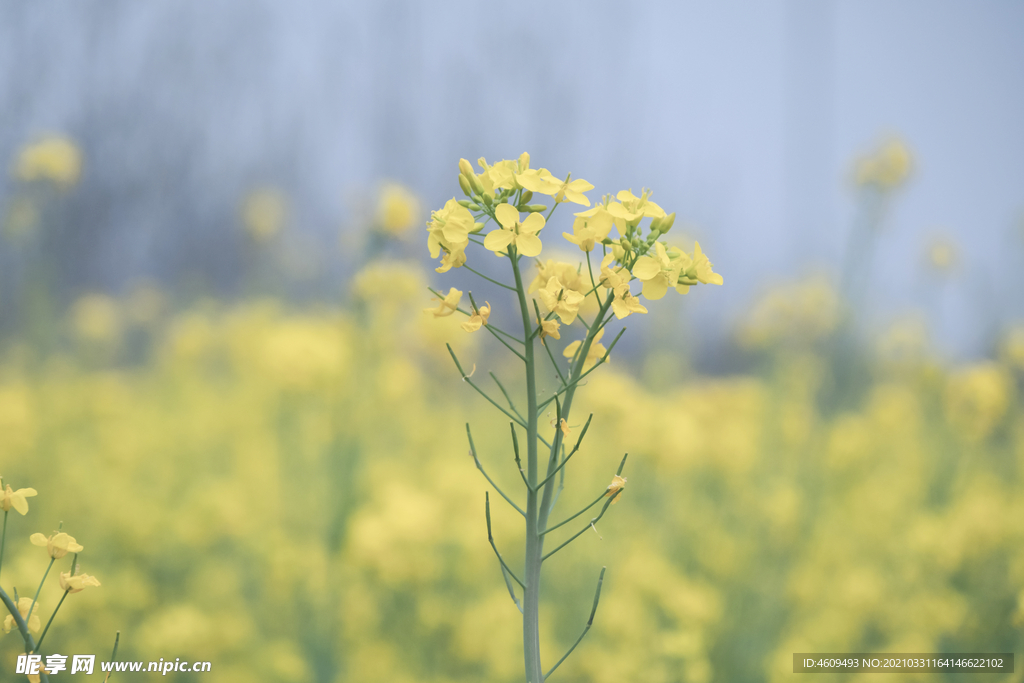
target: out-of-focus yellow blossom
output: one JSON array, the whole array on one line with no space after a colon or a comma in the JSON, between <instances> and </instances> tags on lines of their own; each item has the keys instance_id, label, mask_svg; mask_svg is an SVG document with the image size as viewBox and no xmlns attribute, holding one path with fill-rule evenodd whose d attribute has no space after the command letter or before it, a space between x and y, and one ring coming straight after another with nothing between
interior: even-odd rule
<instances>
[{"instance_id":1,"label":"out-of-focus yellow blossom","mask_svg":"<svg viewBox=\"0 0 1024 683\"><path fill-rule=\"evenodd\" d=\"M582 251L587 252L593 250L597 244L607 238L614 224L613 217L602 203L586 211L575 214L572 234L563 232L563 236L570 242L579 246Z\"/></svg>"},{"instance_id":2,"label":"out-of-focus yellow blossom","mask_svg":"<svg viewBox=\"0 0 1024 683\"><path fill-rule=\"evenodd\" d=\"M595 336L583 365L584 372L593 366L604 357L607 351L603 345L599 343L604 334L605 330L603 327ZM575 356L583 341L578 340L571 343L564 349L563 353L564 357L571 359ZM605 362L611 362L609 357Z\"/></svg>"},{"instance_id":3,"label":"out-of-focus yellow blossom","mask_svg":"<svg viewBox=\"0 0 1024 683\"><path fill-rule=\"evenodd\" d=\"M446 253L441 265L436 271L442 273L454 267L461 267L466 261L464 250L469 244L468 234L475 228L472 214L468 209L458 204L456 198L449 199L443 208L432 213L430 222L428 222L428 248L432 258L438 258L442 250Z\"/></svg>"},{"instance_id":4,"label":"out-of-focus yellow blossom","mask_svg":"<svg viewBox=\"0 0 1024 683\"><path fill-rule=\"evenodd\" d=\"M643 296L650 300L657 300L664 297L670 286L675 287L679 280L681 263L670 259L666 247L660 242L655 242L655 254L651 256L647 255L641 256L637 259L632 269L632 274L643 282Z\"/></svg>"},{"instance_id":5,"label":"out-of-focus yellow blossom","mask_svg":"<svg viewBox=\"0 0 1024 683\"><path fill-rule=\"evenodd\" d=\"M942 272L949 272L955 266L957 259L957 246L953 241L947 238L935 238L929 245L927 251L928 264L937 271Z\"/></svg>"},{"instance_id":6,"label":"out-of-focus yellow blossom","mask_svg":"<svg viewBox=\"0 0 1024 683\"><path fill-rule=\"evenodd\" d=\"M989 435L1005 414L1009 404L1013 389L1012 379L1002 367L987 361L962 370L951 377L946 387L945 396L946 417L970 439L981 439Z\"/></svg>"},{"instance_id":7,"label":"out-of-focus yellow blossom","mask_svg":"<svg viewBox=\"0 0 1024 683\"><path fill-rule=\"evenodd\" d=\"M121 332L121 316L116 302L109 296L98 294L91 294L81 297L75 304L72 317L75 332L80 339L89 342L111 344L117 341Z\"/></svg>"},{"instance_id":8,"label":"out-of-focus yellow blossom","mask_svg":"<svg viewBox=\"0 0 1024 683\"><path fill-rule=\"evenodd\" d=\"M546 286L538 291L538 295L541 301L548 310L555 313L560 319L563 324L569 325L576 319L580 305L584 299L584 295L572 289L567 288L557 277L550 277Z\"/></svg>"},{"instance_id":9,"label":"out-of-focus yellow blossom","mask_svg":"<svg viewBox=\"0 0 1024 683\"><path fill-rule=\"evenodd\" d=\"M420 205L415 195L402 185L390 183L384 185L379 192L376 219L382 231L396 237L405 234L415 223L420 213Z\"/></svg>"},{"instance_id":10,"label":"out-of-focus yellow blossom","mask_svg":"<svg viewBox=\"0 0 1024 683\"><path fill-rule=\"evenodd\" d=\"M35 533L30 536L30 542L34 545L47 548L47 551L51 558L55 559L59 559L63 557L68 553L78 553L84 550L83 546L77 543L75 538L64 532L56 532L48 537L40 533Z\"/></svg>"},{"instance_id":11,"label":"out-of-focus yellow blossom","mask_svg":"<svg viewBox=\"0 0 1024 683\"><path fill-rule=\"evenodd\" d=\"M479 307L467 321L462 324L462 329L468 332L473 332L479 330L481 326L486 325L491 312L491 308L489 302L485 302L483 306Z\"/></svg>"},{"instance_id":12,"label":"out-of-focus yellow blossom","mask_svg":"<svg viewBox=\"0 0 1024 683\"><path fill-rule=\"evenodd\" d=\"M749 347L759 347L780 342L784 340L804 345L826 338L834 331L839 321L839 296L826 277L813 277L804 281L771 288L755 305L752 311L747 314L739 332L740 342Z\"/></svg>"},{"instance_id":13,"label":"out-of-focus yellow blossom","mask_svg":"<svg viewBox=\"0 0 1024 683\"><path fill-rule=\"evenodd\" d=\"M287 218L287 199L281 190L271 187L263 187L251 191L244 199L241 210L242 224L253 239L260 242L268 240L280 232Z\"/></svg>"},{"instance_id":14,"label":"out-of-focus yellow blossom","mask_svg":"<svg viewBox=\"0 0 1024 683\"><path fill-rule=\"evenodd\" d=\"M539 335L542 340L546 337L551 337L557 340L560 340L560 323L556 320L538 320L541 328Z\"/></svg>"},{"instance_id":15,"label":"out-of-focus yellow blossom","mask_svg":"<svg viewBox=\"0 0 1024 683\"><path fill-rule=\"evenodd\" d=\"M640 197L635 196L630 190L624 190L617 193L616 198L619 202L609 202L607 209L615 221L621 232L626 225L637 225L644 217L653 218L662 218L666 216L665 211L657 204L650 200L651 191L644 187Z\"/></svg>"},{"instance_id":16,"label":"out-of-focus yellow blossom","mask_svg":"<svg viewBox=\"0 0 1024 683\"><path fill-rule=\"evenodd\" d=\"M26 146L19 153L14 169L14 174L20 179L26 181L47 180L64 189L68 188L76 184L80 176L82 164L82 154L78 147L68 137L52 136Z\"/></svg>"},{"instance_id":17,"label":"out-of-focus yellow blossom","mask_svg":"<svg viewBox=\"0 0 1024 683\"><path fill-rule=\"evenodd\" d=\"M527 170L516 175L517 182L524 188L536 193L552 196L557 204L568 201L590 207L590 200L582 193L593 189L594 185L582 179L570 180L572 174L564 181L555 177L545 168L534 170Z\"/></svg>"},{"instance_id":18,"label":"out-of-focus yellow blossom","mask_svg":"<svg viewBox=\"0 0 1024 683\"><path fill-rule=\"evenodd\" d=\"M99 587L102 585L96 577L85 574L77 574L72 576L70 572L60 572L59 583L61 589L73 594L80 592L88 587Z\"/></svg>"},{"instance_id":19,"label":"out-of-focus yellow blossom","mask_svg":"<svg viewBox=\"0 0 1024 683\"><path fill-rule=\"evenodd\" d=\"M1006 334L1001 345L1001 354L1004 361L1010 366L1018 370L1024 370L1024 324L1013 328Z\"/></svg>"},{"instance_id":20,"label":"out-of-focus yellow blossom","mask_svg":"<svg viewBox=\"0 0 1024 683\"><path fill-rule=\"evenodd\" d=\"M8 483L3 491L0 491L0 509L6 512L13 508L23 516L27 514L29 507L26 498L37 496L37 491L33 488L22 488L15 491Z\"/></svg>"},{"instance_id":21,"label":"out-of-focus yellow blossom","mask_svg":"<svg viewBox=\"0 0 1024 683\"><path fill-rule=\"evenodd\" d=\"M908 148L901 140L893 139L882 145L875 153L862 157L855 162L854 172L856 182L861 185L872 185L881 189L889 190L894 189L902 184L910 174L912 166L912 156Z\"/></svg>"},{"instance_id":22,"label":"out-of-focus yellow blossom","mask_svg":"<svg viewBox=\"0 0 1024 683\"><path fill-rule=\"evenodd\" d=\"M611 503L613 505L617 503L621 498L621 494L615 495L618 492L623 490L627 482L627 478L619 475L615 475L610 485L607 487L605 496L615 496Z\"/></svg>"},{"instance_id":23,"label":"out-of-focus yellow blossom","mask_svg":"<svg viewBox=\"0 0 1024 683\"><path fill-rule=\"evenodd\" d=\"M542 247L541 239L536 235L545 225L545 218L537 213L531 213L524 221L520 222L520 215L517 209L506 203L502 203L495 207L495 216L501 227L490 232L485 238L484 247L498 254L504 254L510 245L514 245L519 254L529 257L534 257L540 254Z\"/></svg>"},{"instance_id":24,"label":"out-of-focus yellow blossom","mask_svg":"<svg viewBox=\"0 0 1024 683\"><path fill-rule=\"evenodd\" d=\"M27 622L28 630L32 633L39 633L41 622L38 609L32 610L34 599L27 597L22 597L18 600L17 607L19 612L23 620L28 618ZM4 633L9 633L17 628L17 626L13 615L7 614L3 626ZM30 618L28 616L30 609L33 612Z\"/></svg>"},{"instance_id":25,"label":"out-of-focus yellow blossom","mask_svg":"<svg viewBox=\"0 0 1024 683\"><path fill-rule=\"evenodd\" d=\"M423 311L432 313L435 318L450 316L455 312L461 299L463 292L452 287L447 295L442 299L435 297L431 299L440 302L436 309L432 309L428 308Z\"/></svg>"}]
</instances>

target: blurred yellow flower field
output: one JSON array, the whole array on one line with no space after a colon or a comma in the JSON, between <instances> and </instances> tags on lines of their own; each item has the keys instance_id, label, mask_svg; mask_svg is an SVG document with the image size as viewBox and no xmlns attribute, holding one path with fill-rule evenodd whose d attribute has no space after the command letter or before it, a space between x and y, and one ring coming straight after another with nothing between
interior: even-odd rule
<instances>
[{"instance_id":1,"label":"blurred yellow flower field","mask_svg":"<svg viewBox=\"0 0 1024 683\"><path fill-rule=\"evenodd\" d=\"M478 296L466 322L456 314L463 292L453 287L429 309L428 271L416 262L380 253L367 256L348 284L346 303L326 306L253 296L170 306L175 295L150 286L122 297L84 293L52 322L65 342L39 349L26 334L5 338L0 363L0 503L9 516L2 580L27 600L50 559L82 551L77 575L61 570L41 591L38 604L50 608L71 592L46 641L57 652L105 653L120 630L120 659L190 658L213 661L216 681L521 682L521 630L488 541L484 517L485 482L475 470L462 425L473 422L477 455L506 491L520 478L507 449L508 422L473 397L444 348L448 342L477 380L492 372L516 390L516 369L481 330L489 326L493 307ZM566 681L677 683L789 680L793 652L955 652L1020 650L1024 633L1024 365L1020 330L1010 331L994 357L954 368L933 360L925 338L897 334L865 358L857 395L832 402L843 301L826 277L769 290L737 327L738 345L756 361L731 374L655 383L636 378L637 357L625 350L589 379L571 421L545 417L574 439L580 414L600 415L567 470L563 513L587 504L595 491L614 497L615 513L552 561L542 597L541 649L546 660L556 659L584 625L597 567L607 564L601 608L586 641L556 674ZM697 244L693 255L660 245L636 267L648 301L699 283L722 283ZM544 259L530 267L530 292L567 326L588 307L579 297L586 272ZM440 273L466 265L465 248L478 229L466 207L450 202L428 224L428 245ZM284 199L266 189L243 203L244 228L261 244L286 228ZM405 188L387 185L374 224L389 239L400 237L418 212L419 201ZM889 189L909 173L909 152L891 145L858 166L858 182ZM20 175L72 182L79 163L58 146L37 151ZM540 248L532 228L511 208L486 249ZM521 565L522 527L513 510L494 506L490 520L511 565ZM606 261L598 279L619 305L616 318L648 311ZM644 192L607 205L616 225L665 214ZM554 179L537 172L534 191L579 204L588 183ZM583 223L564 236L587 254L612 227ZM544 339L572 358L581 345L553 320L541 320ZM499 162L476 179L490 191L512 181L514 162ZM12 668L23 643L12 633L0 639L0 666ZM588 366L606 355L598 335L583 362ZM630 476L607 476L628 450ZM682 352L670 347L649 349L654 359Z\"/></svg>"}]
</instances>

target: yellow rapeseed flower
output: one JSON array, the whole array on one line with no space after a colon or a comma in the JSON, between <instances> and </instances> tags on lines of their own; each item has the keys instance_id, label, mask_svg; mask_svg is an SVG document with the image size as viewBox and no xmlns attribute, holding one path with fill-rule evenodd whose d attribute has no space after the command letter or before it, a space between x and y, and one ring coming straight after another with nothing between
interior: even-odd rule
<instances>
[{"instance_id":1,"label":"yellow rapeseed flower","mask_svg":"<svg viewBox=\"0 0 1024 683\"><path fill-rule=\"evenodd\" d=\"M645 188L642 192L640 197L636 197L630 190L624 190L617 193L616 198L619 202L610 202L607 207L608 212L612 215L615 220L616 225L621 227L627 224L636 225L645 217L652 218L663 218L667 215L659 205L650 200L651 191Z\"/></svg>"},{"instance_id":2,"label":"yellow rapeseed flower","mask_svg":"<svg viewBox=\"0 0 1024 683\"><path fill-rule=\"evenodd\" d=\"M657 300L664 297L670 286L675 287L679 279L681 263L670 258L666 248L661 242L655 242L655 255L646 255L638 257L632 269L632 274L643 282L643 296L650 300Z\"/></svg>"},{"instance_id":3,"label":"yellow rapeseed flower","mask_svg":"<svg viewBox=\"0 0 1024 683\"><path fill-rule=\"evenodd\" d=\"M434 317L446 317L452 315L455 311L461 299L463 292L452 287L443 300L435 297L432 300L440 302L436 309L424 309L425 312L433 313Z\"/></svg>"},{"instance_id":4,"label":"yellow rapeseed flower","mask_svg":"<svg viewBox=\"0 0 1024 683\"><path fill-rule=\"evenodd\" d=\"M4 512L8 512L12 507L23 516L27 514L29 507L26 498L37 496L37 491L33 488L24 488L14 491L8 483L3 491L0 491L0 507Z\"/></svg>"},{"instance_id":5,"label":"yellow rapeseed flower","mask_svg":"<svg viewBox=\"0 0 1024 683\"><path fill-rule=\"evenodd\" d=\"M616 495L610 504L615 505L621 498L621 494L615 495L619 491L623 490L627 482L627 478L623 477L619 475L615 475L610 485L607 487L605 497Z\"/></svg>"},{"instance_id":6,"label":"yellow rapeseed flower","mask_svg":"<svg viewBox=\"0 0 1024 683\"><path fill-rule=\"evenodd\" d=\"M76 542L75 538L63 532L56 532L48 537L40 533L31 534L30 540L33 545L47 548L48 554L54 559L59 559L65 556L69 552L76 553L82 552L85 548Z\"/></svg>"},{"instance_id":7,"label":"yellow rapeseed flower","mask_svg":"<svg viewBox=\"0 0 1024 683\"><path fill-rule=\"evenodd\" d=\"M568 201L590 207L590 201L583 193L590 190L595 186L583 179L571 180L571 175L564 181L554 177L546 168L535 170L527 170L516 175L516 179L520 186L533 192L552 196L557 204Z\"/></svg>"},{"instance_id":8,"label":"yellow rapeseed flower","mask_svg":"<svg viewBox=\"0 0 1024 683\"><path fill-rule=\"evenodd\" d=\"M588 210L575 214L576 218L573 224L573 233L563 233L564 237L570 242L579 246L582 251L588 252L594 249L597 244L607 238L614 224L614 219L602 203Z\"/></svg>"},{"instance_id":9,"label":"yellow rapeseed flower","mask_svg":"<svg viewBox=\"0 0 1024 683\"><path fill-rule=\"evenodd\" d=\"M82 164L82 155L75 143L65 137L53 136L43 139L22 149L15 164L14 173L20 180L30 181L45 180L63 188L68 188L76 184L80 176Z\"/></svg>"},{"instance_id":10,"label":"yellow rapeseed flower","mask_svg":"<svg viewBox=\"0 0 1024 683\"><path fill-rule=\"evenodd\" d=\"M66 591L73 594L81 591L88 587L99 587L102 585L96 577L84 573L71 576L70 572L60 572L59 583L62 590Z\"/></svg>"},{"instance_id":11,"label":"yellow rapeseed flower","mask_svg":"<svg viewBox=\"0 0 1024 683\"><path fill-rule=\"evenodd\" d=\"M432 213L428 226L428 248L432 258L437 258L445 251L441 264L435 271L443 273L454 267L460 267L466 262L465 249L469 243L468 235L474 228L475 223L471 212L466 208L458 204L456 198L449 199L443 208Z\"/></svg>"},{"instance_id":12,"label":"yellow rapeseed flower","mask_svg":"<svg viewBox=\"0 0 1024 683\"><path fill-rule=\"evenodd\" d=\"M26 619L30 610L32 609L33 599L26 597L21 597L17 603L17 607L22 619ZM27 621L27 625L30 632L35 633L39 633L41 622L37 610L32 610L33 614ZM4 633L8 633L17 628L15 620L13 615L8 614L5 619L3 625Z\"/></svg>"},{"instance_id":13,"label":"yellow rapeseed flower","mask_svg":"<svg viewBox=\"0 0 1024 683\"><path fill-rule=\"evenodd\" d=\"M557 340L560 339L560 323L556 320L539 320L540 327L541 327L539 335L542 340L546 337L552 337Z\"/></svg>"},{"instance_id":14,"label":"yellow rapeseed flower","mask_svg":"<svg viewBox=\"0 0 1024 683\"><path fill-rule=\"evenodd\" d=\"M678 283L682 286L687 286L697 284L697 283L722 285L724 281L722 275L713 272L711 263L708 258L701 250L699 243L695 242L695 250L689 266L684 268L680 273Z\"/></svg>"},{"instance_id":15,"label":"yellow rapeseed flower","mask_svg":"<svg viewBox=\"0 0 1024 683\"><path fill-rule=\"evenodd\" d=\"M491 308L489 302L485 302L484 306L477 308L474 314L465 322L461 325L464 330L468 332L473 332L479 330L481 326L486 325L491 312Z\"/></svg>"},{"instance_id":16,"label":"yellow rapeseed flower","mask_svg":"<svg viewBox=\"0 0 1024 683\"><path fill-rule=\"evenodd\" d=\"M538 291L538 295L545 307L557 315L563 324L569 325L576 319L580 305L584 300L584 295L577 291L566 287L558 278L553 276L548 281L547 285Z\"/></svg>"},{"instance_id":17,"label":"yellow rapeseed flower","mask_svg":"<svg viewBox=\"0 0 1024 683\"><path fill-rule=\"evenodd\" d=\"M531 213L524 221L520 222L520 215L518 210L506 203L501 203L495 209L495 216L501 227L490 232L485 238L484 247L498 254L504 254L510 245L514 245L520 254L529 257L534 257L540 254L542 247L541 239L536 234L545 226L545 219L539 213Z\"/></svg>"},{"instance_id":18,"label":"yellow rapeseed flower","mask_svg":"<svg viewBox=\"0 0 1024 683\"><path fill-rule=\"evenodd\" d=\"M599 342L603 335L605 330L601 329L594 338L583 365L583 370L585 371L594 366L597 362L603 358L606 353L605 347ZM582 343L583 342L578 340L571 343L564 349L563 354L566 358L572 359L576 354ZM610 358L604 361L609 362Z\"/></svg>"}]
</instances>

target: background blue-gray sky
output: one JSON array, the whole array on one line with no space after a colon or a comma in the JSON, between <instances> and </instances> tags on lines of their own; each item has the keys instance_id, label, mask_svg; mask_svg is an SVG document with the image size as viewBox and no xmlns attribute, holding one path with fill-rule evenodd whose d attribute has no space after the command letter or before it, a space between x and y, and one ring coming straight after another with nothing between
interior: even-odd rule
<instances>
[{"instance_id":1,"label":"background blue-gray sky","mask_svg":"<svg viewBox=\"0 0 1024 683\"><path fill-rule=\"evenodd\" d=\"M296 228L333 247L355 191L387 178L407 183L435 207L454 194L457 158L503 158L530 151L537 165L587 178L601 191L648 186L710 254L728 286L694 297L689 311L701 323L723 331L764 285L838 265L854 202L847 178L850 161L889 134L899 134L915 153L915 175L897 199L875 260L870 304L876 321L914 308L928 310L945 349L962 355L982 352L994 327L1024 315L1024 3L991 0L691 2L421 3L408 0L202 3L42 2L0 4L0 158L9 160L21 144L46 131L66 132L83 144L87 169L70 207L82 227L66 241L68 277L79 287L116 289L144 275L170 281L186 270L205 271L212 281L236 268L237 201L247 188L269 182L292 194ZM961 246L961 266L953 281L941 286L921 268L925 245L935 233L950 234ZM0 185L0 203L11 193Z\"/></svg>"}]
</instances>

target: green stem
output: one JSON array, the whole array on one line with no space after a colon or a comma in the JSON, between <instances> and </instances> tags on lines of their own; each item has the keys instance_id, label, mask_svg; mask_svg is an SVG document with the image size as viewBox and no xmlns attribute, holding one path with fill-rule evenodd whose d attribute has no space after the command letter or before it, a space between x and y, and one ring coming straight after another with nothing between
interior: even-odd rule
<instances>
[{"instance_id":1,"label":"green stem","mask_svg":"<svg viewBox=\"0 0 1024 683\"><path fill-rule=\"evenodd\" d=\"M9 511L4 511L3 532L1 537L0 535L0 569L2 569L3 557L5 548L6 532L7 520Z\"/></svg>"},{"instance_id":2,"label":"green stem","mask_svg":"<svg viewBox=\"0 0 1024 683\"><path fill-rule=\"evenodd\" d=\"M487 281L498 286L511 291L515 291L515 289L505 284L491 278L479 272L464 264L462 267L466 268L469 272L473 273L478 276Z\"/></svg>"},{"instance_id":3,"label":"green stem","mask_svg":"<svg viewBox=\"0 0 1024 683\"><path fill-rule=\"evenodd\" d=\"M519 300L525 340L527 411L527 481L529 489L527 493L524 588L523 605L523 634L526 683L543 683L539 638L539 596L543 547L543 540L539 533L539 503L536 485L538 478L538 429L536 383L536 367L529 307L517 256L513 248L509 253Z\"/></svg>"},{"instance_id":4,"label":"green stem","mask_svg":"<svg viewBox=\"0 0 1024 683\"><path fill-rule=\"evenodd\" d=\"M551 675L558 667L575 649L592 626L599 602L606 567L602 567L597 585L596 591L591 613L582 633L561 659L545 674L545 679Z\"/></svg>"},{"instance_id":5,"label":"green stem","mask_svg":"<svg viewBox=\"0 0 1024 683\"><path fill-rule=\"evenodd\" d=\"M36 645L36 651L38 651L48 631L53 620L71 589L65 591L62 597L47 623Z\"/></svg>"},{"instance_id":6,"label":"green stem","mask_svg":"<svg viewBox=\"0 0 1024 683\"><path fill-rule=\"evenodd\" d=\"M471 454L478 469L497 492L515 509L521 514L525 516L526 513L500 489L487 473L483 467L478 457L472 437L469 424L467 422L466 428Z\"/></svg>"},{"instance_id":7,"label":"green stem","mask_svg":"<svg viewBox=\"0 0 1024 683\"><path fill-rule=\"evenodd\" d=\"M446 344L447 348L461 375L463 380L467 383L504 414L511 419L525 428L528 425L519 418L510 413L477 386L464 371L462 367L450 346ZM536 399L531 402L535 405ZM532 343L529 348L532 350Z\"/></svg>"},{"instance_id":8,"label":"green stem","mask_svg":"<svg viewBox=\"0 0 1024 683\"><path fill-rule=\"evenodd\" d=\"M39 594L47 576L55 561L55 558L51 557L51 560L38 587L27 615L26 616L26 621L30 618L38 599Z\"/></svg>"}]
</instances>

